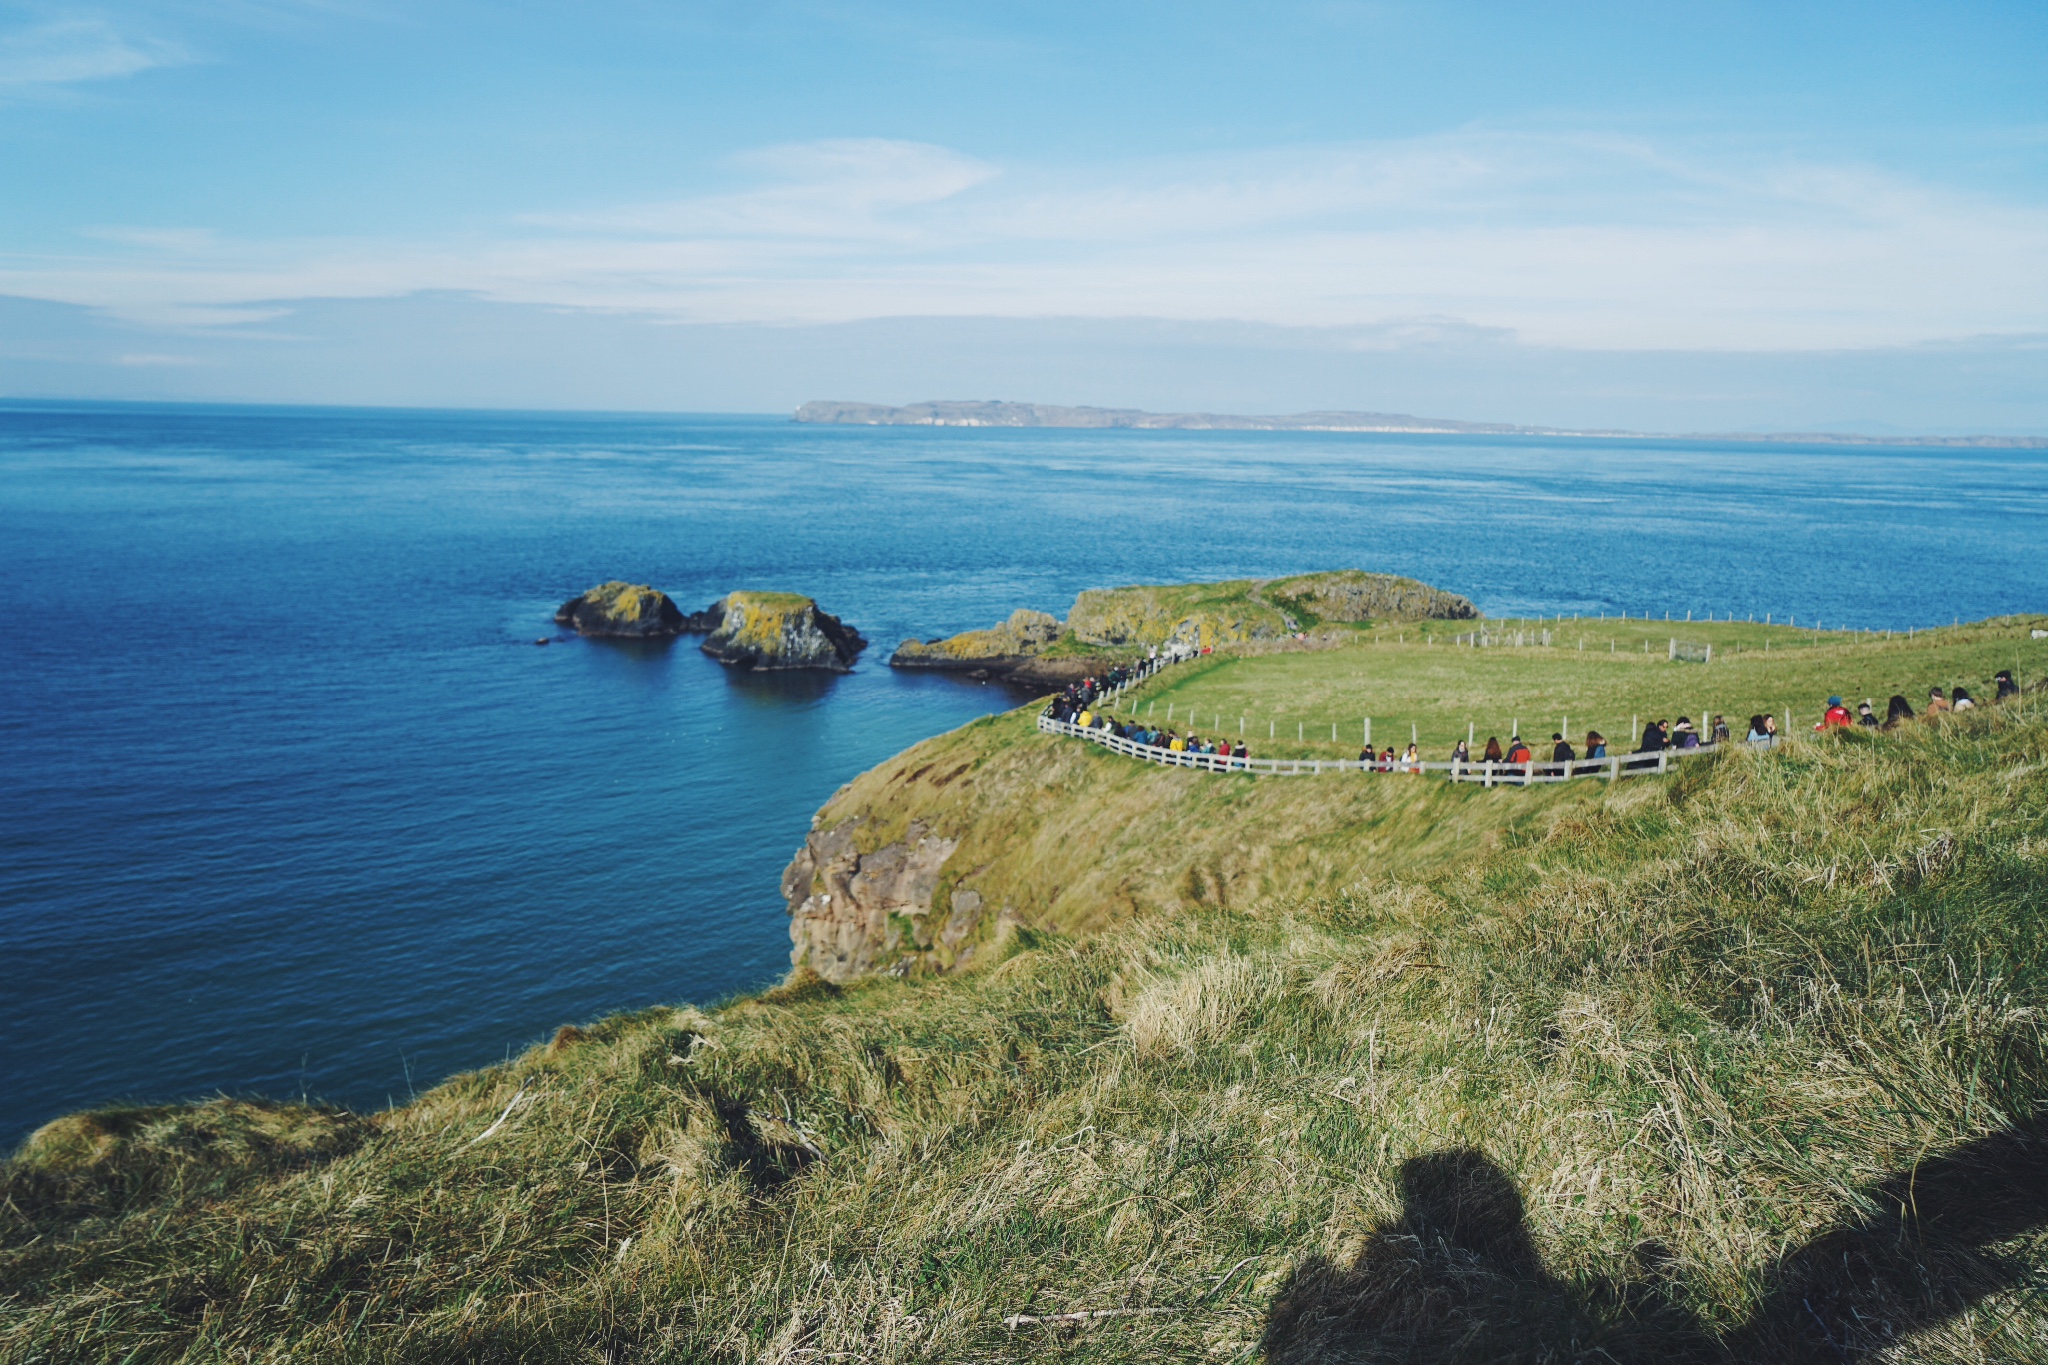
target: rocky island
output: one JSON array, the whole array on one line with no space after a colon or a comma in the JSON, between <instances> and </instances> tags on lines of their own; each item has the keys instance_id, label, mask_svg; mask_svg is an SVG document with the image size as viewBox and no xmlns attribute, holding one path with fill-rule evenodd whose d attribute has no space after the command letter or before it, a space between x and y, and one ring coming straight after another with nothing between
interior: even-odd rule
<instances>
[{"instance_id":1,"label":"rocky island","mask_svg":"<svg viewBox=\"0 0 2048 1365\"><path fill-rule=\"evenodd\" d=\"M742 590L729 593L700 612L684 613L668 595L652 587L613 580L597 586L563 604L553 619L585 636L622 639L663 639L685 634L708 634L702 650L724 663L747 670L818 669L848 671L867 643L857 630L817 608L813 599L798 594Z\"/></svg>"},{"instance_id":2,"label":"rocky island","mask_svg":"<svg viewBox=\"0 0 2048 1365\"><path fill-rule=\"evenodd\" d=\"M928 641L904 640L889 661L892 667L952 670L1028 684L1060 684L1088 674L1106 662L1155 650L1206 649L1219 645L1339 634L1376 621L1475 619L1479 613L1468 599L1404 577L1343 569L1274 579L1247 579L1204 584L1088 589L1079 594L1064 621L1045 612L1021 608L996 627Z\"/></svg>"},{"instance_id":3,"label":"rocky island","mask_svg":"<svg viewBox=\"0 0 2048 1365\"><path fill-rule=\"evenodd\" d=\"M713 606L720 620L701 649L725 664L748 670L820 669L847 672L869 642L837 617L821 611L814 600L801 594L736 590Z\"/></svg>"},{"instance_id":4,"label":"rocky island","mask_svg":"<svg viewBox=\"0 0 2048 1365\"><path fill-rule=\"evenodd\" d=\"M554 621L585 636L638 639L667 638L681 634L708 631L716 625L709 612L690 614L682 612L668 595L649 586L614 580L599 585L564 603L555 614Z\"/></svg>"}]
</instances>

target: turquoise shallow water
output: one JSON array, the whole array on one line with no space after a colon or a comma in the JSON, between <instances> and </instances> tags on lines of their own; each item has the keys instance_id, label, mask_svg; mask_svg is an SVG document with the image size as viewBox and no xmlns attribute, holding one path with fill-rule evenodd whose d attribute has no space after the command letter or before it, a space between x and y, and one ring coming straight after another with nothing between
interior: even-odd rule
<instances>
[{"instance_id":1,"label":"turquoise shallow water","mask_svg":"<svg viewBox=\"0 0 2048 1365\"><path fill-rule=\"evenodd\" d=\"M0 677L0 1142L63 1110L120 1098L300 1092L371 1106L606 1011L723 995L767 983L786 966L787 928L776 880L814 810L842 781L918 739L1016 701L1000 689L882 667L896 640L985 625L1020 604L1062 612L1080 587L1354 566L1405 572L1470 595L1487 611L1772 611L1837 625L1918 625L2048 605L2048 461L2040 453L1312 434L813 428L775 419L182 408L0 406L0 598L10 605ZM861 669L845 677L732 675L683 643L635 647L571 640L535 649L559 601L610 576L655 582L695 609L734 585L809 591L877 642Z\"/></svg>"}]
</instances>

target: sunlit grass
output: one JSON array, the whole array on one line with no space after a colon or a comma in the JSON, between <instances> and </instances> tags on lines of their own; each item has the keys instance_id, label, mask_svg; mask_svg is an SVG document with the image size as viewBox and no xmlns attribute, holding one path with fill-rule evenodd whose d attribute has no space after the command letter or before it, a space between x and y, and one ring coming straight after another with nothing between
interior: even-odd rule
<instances>
[{"instance_id":1,"label":"sunlit grass","mask_svg":"<svg viewBox=\"0 0 2048 1365\"><path fill-rule=\"evenodd\" d=\"M2034 616L1900 635L1829 633L1738 623L1630 622L1563 619L1487 622L1483 628L1511 641L1517 631L1531 643L1474 649L1453 643L1466 623L1378 628L1356 645L1325 650L1218 655L1170 671L1130 696L1118 711L1205 734L1245 738L1262 756L1356 756L1369 717L1375 745L1421 743L1426 757L1443 758L1458 739L1508 738L1517 728L1534 741L1567 731L1576 744L1589 727L1624 746L1650 719L1723 715L1738 739L1751 714L1769 712L1787 729L1807 729L1819 719L1829 695L1873 700L1880 715L1892 693L1904 694L1917 712L1932 688L1962 684L1982 701L1996 669L2015 668L2022 677L2048 673L2048 641L2029 636L2048 619ZM1672 639L1714 646L1711 663L1669 661Z\"/></svg>"}]
</instances>

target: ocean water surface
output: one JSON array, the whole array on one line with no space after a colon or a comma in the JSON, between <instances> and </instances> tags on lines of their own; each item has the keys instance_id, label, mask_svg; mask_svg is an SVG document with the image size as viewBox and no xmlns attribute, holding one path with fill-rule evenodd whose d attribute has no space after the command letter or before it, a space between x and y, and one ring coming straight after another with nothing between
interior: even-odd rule
<instances>
[{"instance_id":1,"label":"ocean water surface","mask_svg":"<svg viewBox=\"0 0 2048 1365\"><path fill-rule=\"evenodd\" d=\"M21 404L0 407L0 599L10 607L0 664L0 1144L65 1110L113 1101L256 1093L379 1105L538 1040L559 1024L653 1003L710 1000L771 982L788 964L779 874L816 808L840 783L912 742L1021 700L1000 688L884 667L896 641L986 625L1020 604L1062 613L1079 588L1355 567L1407 573L1472 597L1486 612L1794 613L1801 622L1898 628L2048 606L2048 459L2042 452L1302 433L1112 432L811 427L770 419ZM721 669L686 640L638 646L553 638L552 609L595 581L651 581L691 610L738 586L806 591L875 642L854 674L747 676Z\"/></svg>"}]
</instances>

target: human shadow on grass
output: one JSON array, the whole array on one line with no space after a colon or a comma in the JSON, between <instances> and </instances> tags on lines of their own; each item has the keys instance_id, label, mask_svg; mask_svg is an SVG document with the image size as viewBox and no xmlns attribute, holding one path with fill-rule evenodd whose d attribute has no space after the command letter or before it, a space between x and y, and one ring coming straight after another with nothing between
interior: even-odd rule
<instances>
[{"instance_id":1,"label":"human shadow on grass","mask_svg":"<svg viewBox=\"0 0 2048 1365\"><path fill-rule=\"evenodd\" d=\"M1766 1270L1767 1298L1750 1319L1717 1334L1680 1304L1669 1270L1670 1254L1651 1243L1637 1249L1638 1271L1626 1280L1567 1285L1546 1271L1528 1233L1521 1196L1510 1178L1480 1151L1456 1148L1411 1159L1401 1169L1402 1217L1374 1232L1350 1267L1313 1257L1297 1269L1272 1303L1262 1345L1272 1363L1590 1361L1691 1365L1695 1362L1833 1362L1865 1360L1903 1336L1953 1318L1984 1297L2026 1282L2030 1270L1991 1249L2048 1222L2048 1139L2039 1131L2011 1130L1969 1143L1866 1189L1866 1213L1785 1256Z\"/></svg>"}]
</instances>

